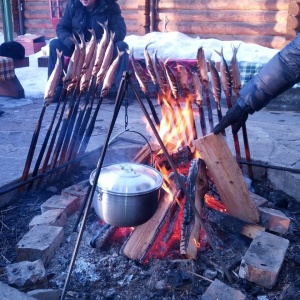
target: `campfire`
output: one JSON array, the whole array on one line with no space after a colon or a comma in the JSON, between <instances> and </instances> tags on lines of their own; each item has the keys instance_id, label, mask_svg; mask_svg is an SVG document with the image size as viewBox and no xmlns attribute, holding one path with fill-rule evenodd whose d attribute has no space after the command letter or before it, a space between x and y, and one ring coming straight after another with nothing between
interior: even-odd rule
<instances>
[{"instance_id":1,"label":"campfire","mask_svg":"<svg viewBox=\"0 0 300 300\"><path fill-rule=\"evenodd\" d=\"M263 234L267 230L280 234L287 233L289 222L284 216L275 218L274 213L262 207L266 200L248 191L240 164L241 154L238 135L233 136L236 155L235 159L227 145L225 133L217 135L212 134L214 123L210 96L212 92L216 104L218 120L222 118L220 99L223 90L228 108L232 106L232 90L238 95L240 84L233 79L240 77L229 75L237 71L236 48L229 68L220 50L221 61L218 67L210 59L206 59L203 49L199 48L196 57L196 63L188 68L179 62L161 61L156 50L150 58L147 45L145 49L145 59L146 69L131 55L133 72L151 110L151 116L147 111L132 82L130 72L126 72L119 89L113 120L117 115L128 86L132 87L145 116L145 126L153 136L150 147L147 143L132 160L135 164L152 165L164 177L157 208L152 217L144 223L133 228L117 227L99 220L97 224L99 230L93 236L90 242L91 247L100 249L105 246L109 241L126 237L125 241L119 249L123 256L131 260L143 263L168 256L185 260L196 260L200 250L211 248L229 283L233 283L232 276L225 264L215 244L216 236L208 223L215 222L221 223L229 230L253 239L254 247L262 246L262 252L266 250L265 239L271 244L271 248L280 251L280 256L273 273L261 267L269 264L263 261L258 269L250 262L246 255L241 264L239 274L234 274L268 288L272 288L276 281L288 244L287 240L269 233ZM61 116L65 109L67 96L73 91L73 98L66 113L64 123L65 128L70 128L70 133L62 129L53 154L52 150L53 144L49 146L41 173L45 176L49 158L52 154L52 162L50 168L61 175L71 170L64 163L83 154L93 129L103 98L111 87L111 78L119 58L115 62L110 64L113 69L109 71L109 61L102 62L102 68L97 64L90 66L90 72L94 72L88 83L86 74L79 73L68 77L60 100L64 101ZM82 219L80 230L71 261L62 297L64 299L80 241L84 230L87 215L97 188L97 181L101 171L104 156L112 128L110 128L93 180L86 194L84 208L80 213L77 222ZM22 178L26 185L37 136L49 99L45 97L45 102L27 159ZM243 126L244 151L248 165L248 176L253 177L246 127ZM149 95L148 86L148 75L157 91L157 99L160 113L158 114ZM49 140L46 140L32 176L34 181ZM103 85L99 100L95 102L96 90ZM84 82L84 88L80 89L80 77ZM87 92L85 99L81 101L82 92ZM260 276L253 276L252 267ZM219 72L227 78L219 78ZM111 48L113 43L106 37ZM278 250L276 244L284 247Z\"/></svg>"}]
</instances>

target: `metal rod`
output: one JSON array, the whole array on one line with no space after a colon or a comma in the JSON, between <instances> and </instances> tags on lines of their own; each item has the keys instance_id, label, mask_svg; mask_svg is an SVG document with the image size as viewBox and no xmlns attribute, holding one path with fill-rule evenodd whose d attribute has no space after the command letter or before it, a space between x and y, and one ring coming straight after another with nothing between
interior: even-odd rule
<instances>
[{"instance_id":1,"label":"metal rod","mask_svg":"<svg viewBox=\"0 0 300 300\"><path fill-rule=\"evenodd\" d=\"M179 183L181 188L185 195L187 200L189 201L193 211L199 220L200 224L202 227L212 248L220 263L224 273L226 274L228 281L232 284L233 282L231 277L218 251L213 243L212 239L198 211L187 190L181 177L178 172L174 163L171 158L158 133L144 105L136 91L133 84L130 80L130 78L128 78L129 83L145 115L150 126L166 157Z\"/></svg>"},{"instance_id":2,"label":"metal rod","mask_svg":"<svg viewBox=\"0 0 300 300\"><path fill-rule=\"evenodd\" d=\"M69 161L64 164L59 166L54 169L51 169L28 179L26 181L22 181L16 184L1 190L0 191L0 196L26 185L38 179L41 179L46 176L52 174L61 169L66 167L67 166L73 164L71 163L76 163L83 159L84 158L90 154L86 154L81 157Z\"/></svg>"}]
</instances>

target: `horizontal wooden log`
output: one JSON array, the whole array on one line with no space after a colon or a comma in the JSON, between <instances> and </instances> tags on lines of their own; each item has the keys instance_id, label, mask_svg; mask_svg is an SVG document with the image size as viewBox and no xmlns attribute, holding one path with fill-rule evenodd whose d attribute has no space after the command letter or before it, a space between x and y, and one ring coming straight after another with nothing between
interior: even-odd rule
<instances>
[{"instance_id":1,"label":"horizontal wooden log","mask_svg":"<svg viewBox=\"0 0 300 300\"><path fill-rule=\"evenodd\" d=\"M285 46L286 40L285 36L270 36L246 35L228 34L224 35L220 34L207 34L205 35L201 35L201 38L207 39L209 38L213 38L218 39L222 41L242 41L246 43L252 43L260 45L265 47L277 49L281 49ZM190 35L190 36L199 37L199 33L194 35Z\"/></svg>"},{"instance_id":2,"label":"horizontal wooden log","mask_svg":"<svg viewBox=\"0 0 300 300\"><path fill-rule=\"evenodd\" d=\"M259 215L258 210L250 198L249 192L242 173L227 144L222 135L210 134L194 141L195 146L199 152L200 156L204 161L211 176L216 186L218 192L229 214L247 222L256 223L259 221Z\"/></svg>"},{"instance_id":3,"label":"horizontal wooden log","mask_svg":"<svg viewBox=\"0 0 300 300\"><path fill-rule=\"evenodd\" d=\"M238 34L249 35L269 35L273 36L280 35L285 35L286 31L286 24L284 23L242 23L234 22L230 23L224 22L191 22L183 21L181 22L169 21L165 23L164 21L159 21L156 25L159 31L165 32L165 31L169 32L176 31L183 32L186 34L196 34L200 35L207 34L232 34L233 32L238 35Z\"/></svg>"},{"instance_id":4,"label":"horizontal wooden log","mask_svg":"<svg viewBox=\"0 0 300 300\"><path fill-rule=\"evenodd\" d=\"M24 19L24 24L25 28L29 30L34 29L51 29L53 28L52 24L49 20L45 22L45 20L34 20L26 19L25 21Z\"/></svg>"},{"instance_id":5,"label":"horizontal wooden log","mask_svg":"<svg viewBox=\"0 0 300 300\"><path fill-rule=\"evenodd\" d=\"M251 11L245 10L246 11L230 10L207 10L203 11L199 10L187 10L183 11L169 10L160 10L156 18L158 20L163 20L165 15L168 20L175 21L183 21L206 22L226 22L233 23L231 22L260 23L285 23L288 15L287 11L267 11L255 10Z\"/></svg>"},{"instance_id":6,"label":"horizontal wooden log","mask_svg":"<svg viewBox=\"0 0 300 300\"><path fill-rule=\"evenodd\" d=\"M50 17L50 12L49 3L34 2L28 2L26 1L23 6L24 11L31 10L48 11L49 15L49 19Z\"/></svg>"},{"instance_id":7,"label":"horizontal wooden log","mask_svg":"<svg viewBox=\"0 0 300 300\"><path fill-rule=\"evenodd\" d=\"M205 216L207 217L208 221L213 223L220 228L224 230L228 230L234 233L236 233L247 237L253 239L256 235L257 233L261 231L265 231L265 227L256 224L250 223L248 223L242 220L233 217L223 212L214 209L210 209L208 208L207 207Z\"/></svg>"},{"instance_id":8,"label":"horizontal wooden log","mask_svg":"<svg viewBox=\"0 0 300 300\"><path fill-rule=\"evenodd\" d=\"M118 3L122 11L127 10L136 10L137 12L138 8L138 3L135 1L129 1L123 0L119 0Z\"/></svg>"},{"instance_id":9,"label":"horizontal wooden log","mask_svg":"<svg viewBox=\"0 0 300 300\"><path fill-rule=\"evenodd\" d=\"M167 9L182 10L189 9L206 10L210 9L221 10L288 10L288 1L284 0L270 1L255 0L251 1L243 1L237 0L227 1L221 0L207 1L191 0L187 1L177 0L160 0L158 3L158 9Z\"/></svg>"},{"instance_id":10,"label":"horizontal wooden log","mask_svg":"<svg viewBox=\"0 0 300 300\"><path fill-rule=\"evenodd\" d=\"M24 18L27 19L44 19L48 20L50 19L49 12L48 10L34 10L36 11L29 10L25 10L24 13Z\"/></svg>"},{"instance_id":11,"label":"horizontal wooden log","mask_svg":"<svg viewBox=\"0 0 300 300\"><path fill-rule=\"evenodd\" d=\"M300 18L292 16L289 16L287 19L287 25L286 25L287 27L295 30L299 30L300 26Z\"/></svg>"},{"instance_id":12,"label":"horizontal wooden log","mask_svg":"<svg viewBox=\"0 0 300 300\"><path fill-rule=\"evenodd\" d=\"M288 15L293 16L300 16L300 3L294 2L296 1L292 1L289 3L288 14Z\"/></svg>"}]
</instances>

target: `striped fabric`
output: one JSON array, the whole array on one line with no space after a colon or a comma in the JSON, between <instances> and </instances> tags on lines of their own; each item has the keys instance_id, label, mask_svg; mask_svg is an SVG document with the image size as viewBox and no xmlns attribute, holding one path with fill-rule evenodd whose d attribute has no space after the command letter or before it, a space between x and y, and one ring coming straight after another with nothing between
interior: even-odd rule
<instances>
[{"instance_id":1,"label":"striped fabric","mask_svg":"<svg viewBox=\"0 0 300 300\"><path fill-rule=\"evenodd\" d=\"M8 57L0 56L0 81L3 81L11 79L15 77L14 66L13 59Z\"/></svg>"}]
</instances>

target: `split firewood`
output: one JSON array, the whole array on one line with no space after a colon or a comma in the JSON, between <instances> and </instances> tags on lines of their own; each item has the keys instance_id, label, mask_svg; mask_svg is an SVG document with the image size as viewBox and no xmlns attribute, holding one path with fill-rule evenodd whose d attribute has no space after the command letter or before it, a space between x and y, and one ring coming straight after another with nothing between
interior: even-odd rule
<instances>
[{"instance_id":1,"label":"split firewood","mask_svg":"<svg viewBox=\"0 0 300 300\"><path fill-rule=\"evenodd\" d=\"M157 238L163 225L167 222L172 215L170 212L175 205L177 205L176 200L176 196L178 192L175 185L171 187L173 198L174 199L170 199L170 195L164 194L159 201L159 205L155 213L152 218L145 223L136 227L132 232L127 240L124 244L121 250L122 254L130 259L139 261L143 261L146 257L147 253L153 245Z\"/></svg>"},{"instance_id":2,"label":"split firewood","mask_svg":"<svg viewBox=\"0 0 300 300\"><path fill-rule=\"evenodd\" d=\"M232 215L247 222L254 223L259 223L259 215L257 207L253 203L250 198L249 192L242 173L227 144L222 135L211 134L194 141L195 146L199 152L204 161L221 197L222 201L225 205L228 212Z\"/></svg>"},{"instance_id":3,"label":"split firewood","mask_svg":"<svg viewBox=\"0 0 300 300\"><path fill-rule=\"evenodd\" d=\"M189 201L185 201L184 213L181 232L180 253L184 255L188 258L195 259L197 255L200 236L201 226L199 219L195 215L192 210ZM187 190L189 193L191 198L194 202L196 208L201 216L202 207L204 202L204 196L208 189L208 181L206 171L206 166L203 160L199 159L191 161L191 164L187 180L188 184Z\"/></svg>"}]
</instances>

